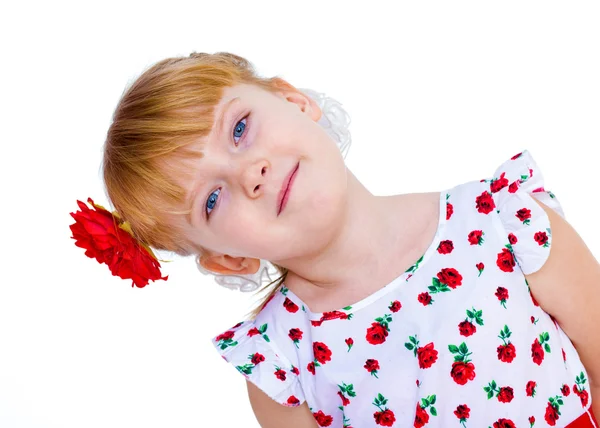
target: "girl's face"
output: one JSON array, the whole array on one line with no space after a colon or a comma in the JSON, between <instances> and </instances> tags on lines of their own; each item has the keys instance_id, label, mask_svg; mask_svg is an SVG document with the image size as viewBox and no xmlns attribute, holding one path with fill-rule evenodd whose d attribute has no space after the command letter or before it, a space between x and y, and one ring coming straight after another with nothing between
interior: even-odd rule
<instances>
[{"instance_id":1,"label":"girl's face","mask_svg":"<svg viewBox=\"0 0 600 428\"><path fill-rule=\"evenodd\" d=\"M215 122L209 135L203 142L204 157L194 161L192 178L183 183L192 208L188 237L214 255L257 258L283 263L287 260L314 255L332 239L344 210L346 197L347 173L342 155L336 144L317 123L322 112L314 101L284 82L280 92L275 95L253 85L241 84L226 89L221 101L215 110ZM281 191L287 179L297 167L292 184L288 191L285 208L279 213Z\"/></svg>"}]
</instances>

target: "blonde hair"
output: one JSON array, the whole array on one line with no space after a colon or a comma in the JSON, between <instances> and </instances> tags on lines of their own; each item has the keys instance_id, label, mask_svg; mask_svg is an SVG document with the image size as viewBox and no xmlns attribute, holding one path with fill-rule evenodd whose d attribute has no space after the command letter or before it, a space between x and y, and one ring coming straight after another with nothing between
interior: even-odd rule
<instances>
[{"instance_id":1,"label":"blonde hair","mask_svg":"<svg viewBox=\"0 0 600 428\"><path fill-rule=\"evenodd\" d=\"M225 51L212 54L195 52L186 57L175 57L162 60L144 71L124 92L114 112L104 146L103 163L103 177L108 198L120 216L130 224L133 235L138 241L156 249L169 251L184 256L202 253L203 249L186 239L181 222L173 221L174 216L190 215L190 207L185 206L186 191L172 177L165 173L167 164L175 159L191 159L203 157L202 147L198 148L198 141L209 134L213 126L215 108L222 97L224 89L242 83L253 84L272 93L281 89L281 78L277 76L270 78L259 77L249 60ZM272 263L281 274L279 278L262 288L257 293L270 289L256 308L248 315L253 319L266 303L279 289L288 274L287 269ZM177 167L180 174L190 173L181 161Z\"/></svg>"}]
</instances>

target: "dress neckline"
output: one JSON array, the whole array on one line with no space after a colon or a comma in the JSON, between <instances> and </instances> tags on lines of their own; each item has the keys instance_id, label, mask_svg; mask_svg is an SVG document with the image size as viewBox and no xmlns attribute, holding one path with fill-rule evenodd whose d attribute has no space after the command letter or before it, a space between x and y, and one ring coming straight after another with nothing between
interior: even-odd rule
<instances>
[{"instance_id":1,"label":"dress neckline","mask_svg":"<svg viewBox=\"0 0 600 428\"><path fill-rule=\"evenodd\" d=\"M353 304L336 310L321 312L313 312L298 296L285 286L285 281L283 282L281 291L293 302L300 306L308 316L310 320L322 320L335 313L342 314L349 314L367 306L399 287L402 283L408 281L416 271L422 267L431 257L437 249L440 240L444 232L447 219L446 203L448 195L448 190L442 190L439 196L439 212L436 232L432 240L422 256L405 271L381 288Z\"/></svg>"}]
</instances>

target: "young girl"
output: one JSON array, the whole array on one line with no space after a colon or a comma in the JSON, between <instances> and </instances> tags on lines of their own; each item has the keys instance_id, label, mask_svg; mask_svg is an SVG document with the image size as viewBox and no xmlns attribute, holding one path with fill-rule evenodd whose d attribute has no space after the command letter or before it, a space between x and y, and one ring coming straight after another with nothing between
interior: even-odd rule
<instances>
[{"instance_id":1,"label":"young girl","mask_svg":"<svg viewBox=\"0 0 600 428\"><path fill-rule=\"evenodd\" d=\"M545 186L541 171L528 150L506 159L487 178L451 186L439 192L382 197L372 195L344 165L343 152L349 142L346 117L337 103L306 90L298 90L281 78L260 78L245 59L229 53L195 54L164 60L144 72L124 94L114 114L105 145L104 175L108 196L116 209L117 241L126 241L124 229L138 241L137 250L106 251L108 239L95 246L81 237L82 215L91 216L90 210L83 203L72 230L86 254L108 264L114 274L130 278L140 287L161 278L158 262L145 251L152 247L195 256L203 271L212 273L220 284L249 290L269 277L269 265L282 275L267 286L267 297L251 317L214 336L213 342L220 355L246 377L251 405L262 427L537 427L542 426L595 427L591 401L600 391L600 343L596 327L600 321L599 265L574 230L565 221L560 203Z\"/></svg>"}]
</instances>

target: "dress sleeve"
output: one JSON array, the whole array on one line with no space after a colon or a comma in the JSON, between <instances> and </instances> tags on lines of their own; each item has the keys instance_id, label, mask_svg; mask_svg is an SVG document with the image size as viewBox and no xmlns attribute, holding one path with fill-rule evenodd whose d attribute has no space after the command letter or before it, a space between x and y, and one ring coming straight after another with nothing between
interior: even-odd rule
<instances>
[{"instance_id":1,"label":"dress sleeve","mask_svg":"<svg viewBox=\"0 0 600 428\"><path fill-rule=\"evenodd\" d=\"M304 394L298 376L299 371L279 350L267 333L267 323L261 326L252 321L244 321L211 339L213 344L223 359L235 367L237 371L259 388L272 399L282 405L289 407L297 407L305 401Z\"/></svg>"},{"instance_id":2,"label":"dress sleeve","mask_svg":"<svg viewBox=\"0 0 600 428\"><path fill-rule=\"evenodd\" d=\"M556 211L561 217L565 217L562 206L554 194L545 188L544 177L529 151L525 150L505 162L497 168L490 183L490 189L500 219L506 233L516 261L525 275L538 271L548 258L552 242L552 235L549 219L545 211L535 202L534 198Z\"/></svg>"}]
</instances>

